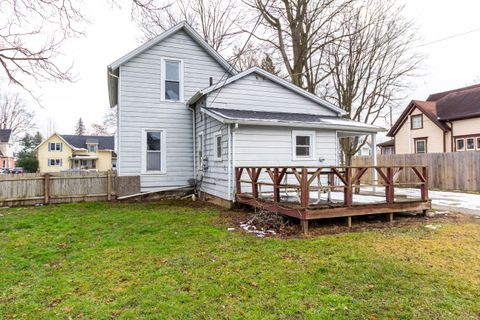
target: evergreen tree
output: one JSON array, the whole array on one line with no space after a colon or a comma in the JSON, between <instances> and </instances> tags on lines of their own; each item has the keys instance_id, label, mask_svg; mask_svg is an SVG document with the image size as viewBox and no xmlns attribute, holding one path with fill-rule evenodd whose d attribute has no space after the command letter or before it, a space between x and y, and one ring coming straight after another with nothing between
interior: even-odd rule
<instances>
[{"instance_id":1,"label":"evergreen tree","mask_svg":"<svg viewBox=\"0 0 480 320\"><path fill-rule=\"evenodd\" d=\"M25 172L37 172L39 164L36 158L34 150L42 141L43 139L42 135L38 131L34 136L28 133L20 140L20 144L22 148L18 155L16 165L24 168Z\"/></svg>"},{"instance_id":2,"label":"evergreen tree","mask_svg":"<svg viewBox=\"0 0 480 320\"><path fill-rule=\"evenodd\" d=\"M75 130L75 134L78 135L85 135L86 131L85 125L84 124L82 118L79 118L79 119L76 125Z\"/></svg>"}]
</instances>

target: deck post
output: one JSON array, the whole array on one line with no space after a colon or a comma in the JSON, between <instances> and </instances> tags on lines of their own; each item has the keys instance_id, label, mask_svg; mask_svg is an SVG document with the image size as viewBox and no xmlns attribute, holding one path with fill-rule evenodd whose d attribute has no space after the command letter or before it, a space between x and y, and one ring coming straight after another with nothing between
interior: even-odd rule
<instances>
[{"instance_id":1,"label":"deck post","mask_svg":"<svg viewBox=\"0 0 480 320\"><path fill-rule=\"evenodd\" d=\"M309 204L309 192L308 173L308 169L306 168L302 168L301 181L301 186L300 184L301 192L301 204L302 208L307 208Z\"/></svg>"},{"instance_id":2,"label":"deck post","mask_svg":"<svg viewBox=\"0 0 480 320\"><path fill-rule=\"evenodd\" d=\"M308 234L309 222L307 219L301 219L301 223L302 233L303 231L304 235L307 235Z\"/></svg>"},{"instance_id":3,"label":"deck post","mask_svg":"<svg viewBox=\"0 0 480 320\"><path fill-rule=\"evenodd\" d=\"M352 227L352 218L353 217L349 216L347 218L347 227L350 228Z\"/></svg>"},{"instance_id":4,"label":"deck post","mask_svg":"<svg viewBox=\"0 0 480 320\"><path fill-rule=\"evenodd\" d=\"M428 171L426 166L423 166L422 169L422 176L423 176L425 181L424 182L421 186L420 188L421 190L421 195L422 201L427 201L428 199Z\"/></svg>"},{"instance_id":5,"label":"deck post","mask_svg":"<svg viewBox=\"0 0 480 320\"><path fill-rule=\"evenodd\" d=\"M274 202L278 203L280 201L279 182L280 184L279 177L279 170L278 168L274 168L273 177L274 179L273 184Z\"/></svg>"},{"instance_id":6,"label":"deck post","mask_svg":"<svg viewBox=\"0 0 480 320\"><path fill-rule=\"evenodd\" d=\"M253 168L251 169L252 175L251 181L252 187L252 194L254 199L257 199L258 197L258 188L257 181L255 178L257 175L257 170L262 170L258 168Z\"/></svg>"},{"instance_id":7,"label":"deck post","mask_svg":"<svg viewBox=\"0 0 480 320\"><path fill-rule=\"evenodd\" d=\"M344 189L344 203L347 207L348 206L352 205L353 201L353 197L352 182L351 172L352 168L351 167L347 167L346 169L345 167L345 172L344 176L346 183Z\"/></svg>"},{"instance_id":8,"label":"deck post","mask_svg":"<svg viewBox=\"0 0 480 320\"><path fill-rule=\"evenodd\" d=\"M237 167L235 168L236 186L236 194L240 194L241 192L241 178L243 170L243 168L239 168Z\"/></svg>"},{"instance_id":9,"label":"deck post","mask_svg":"<svg viewBox=\"0 0 480 320\"><path fill-rule=\"evenodd\" d=\"M394 202L394 192L393 173L393 169L390 167L388 167L387 170L387 178L385 190L386 194L386 199L387 203L391 203L390 204Z\"/></svg>"},{"instance_id":10,"label":"deck post","mask_svg":"<svg viewBox=\"0 0 480 320\"><path fill-rule=\"evenodd\" d=\"M390 224L393 224L394 218L394 213L389 213L388 215L388 219Z\"/></svg>"}]
</instances>

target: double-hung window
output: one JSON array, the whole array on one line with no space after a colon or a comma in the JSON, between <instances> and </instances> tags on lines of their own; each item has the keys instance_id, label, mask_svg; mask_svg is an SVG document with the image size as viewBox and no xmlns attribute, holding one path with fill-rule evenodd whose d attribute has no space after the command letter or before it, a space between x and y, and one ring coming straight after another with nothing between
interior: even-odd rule
<instances>
[{"instance_id":1,"label":"double-hung window","mask_svg":"<svg viewBox=\"0 0 480 320\"><path fill-rule=\"evenodd\" d=\"M457 138L459 139L456 139L456 151L465 151L465 139L461 138Z\"/></svg>"},{"instance_id":2,"label":"double-hung window","mask_svg":"<svg viewBox=\"0 0 480 320\"><path fill-rule=\"evenodd\" d=\"M166 156L165 143L166 135L164 130L144 130L143 135L143 169L144 173L165 173L166 164L165 163Z\"/></svg>"},{"instance_id":3,"label":"double-hung window","mask_svg":"<svg viewBox=\"0 0 480 320\"><path fill-rule=\"evenodd\" d=\"M62 166L62 159L48 159L48 166Z\"/></svg>"},{"instance_id":4,"label":"double-hung window","mask_svg":"<svg viewBox=\"0 0 480 320\"><path fill-rule=\"evenodd\" d=\"M466 138L466 149L469 150L475 150L475 138L473 137L468 137L470 138Z\"/></svg>"},{"instance_id":5,"label":"double-hung window","mask_svg":"<svg viewBox=\"0 0 480 320\"><path fill-rule=\"evenodd\" d=\"M214 160L217 161L221 161L222 159L222 134L220 130L219 132L215 133L214 136Z\"/></svg>"},{"instance_id":6,"label":"double-hung window","mask_svg":"<svg viewBox=\"0 0 480 320\"><path fill-rule=\"evenodd\" d=\"M292 131L293 159L296 160L313 160L315 153L315 131Z\"/></svg>"},{"instance_id":7,"label":"double-hung window","mask_svg":"<svg viewBox=\"0 0 480 320\"><path fill-rule=\"evenodd\" d=\"M48 145L48 151L62 151L63 148L62 143L58 143L50 142Z\"/></svg>"},{"instance_id":8,"label":"double-hung window","mask_svg":"<svg viewBox=\"0 0 480 320\"><path fill-rule=\"evenodd\" d=\"M95 144L87 144L87 148L88 152L96 152L97 150L97 145Z\"/></svg>"},{"instance_id":9,"label":"double-hung window","mask_svg":"<svg viewBox=\"0 0 480 320\"><path fill-rule=\"evenodd\" d=\"M411 118L411 129L422 129L423 127L423 115L421 114L417 115L412 115Z\"/></svg>"},{"instance_id":10,"label":"double-hung window","mask_svg":"<svg viewBox=\"0 0 480 320\"><path fill-rule=\"evenodd\" d=\"M169 101L183 101L183 64L181 60L173 59L166 59L162 59L162 100Z\"/></svg>"},{"instance_id":11,"label":"double-hung window","mask_svg":"<svg viewBox=\"0 0 480 320\"><path fill-rule=\"evenodd\" d=\"M427 139L423 138L419 138L421 139L415 139L415 153L419 154L426 153L427 153Z\"/></svg>"},{"instance_id":12,"label":"double-hung window","mask_svg":"<svg viewBox=\"0 0 480 320\"><path fill-rule=\"evenodd\" d=\"M477 150L480 150L480 137L476 137L476 146Z\"/></svg>"}]
</instances>

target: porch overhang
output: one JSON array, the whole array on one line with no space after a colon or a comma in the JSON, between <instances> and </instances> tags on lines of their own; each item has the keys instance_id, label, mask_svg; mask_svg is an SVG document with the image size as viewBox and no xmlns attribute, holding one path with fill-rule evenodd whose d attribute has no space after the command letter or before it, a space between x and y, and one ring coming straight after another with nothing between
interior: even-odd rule
<instances>
[{"instance_id":1,"label":"porch overhang","mask_svg":"<svg viewBox=\"0 0 480 320\"><path fill-rule=\"evenodd\" d=\"M94 156L86 155L85 156L81 155L75 155L68 157L72 160L98 160L98 156Z\"/></svg>"}]
</instances>

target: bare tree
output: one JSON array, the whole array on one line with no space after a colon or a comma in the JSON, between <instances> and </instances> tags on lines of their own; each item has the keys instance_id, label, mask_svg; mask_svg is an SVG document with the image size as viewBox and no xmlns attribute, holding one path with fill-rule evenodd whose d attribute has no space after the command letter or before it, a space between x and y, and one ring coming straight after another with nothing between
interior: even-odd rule
<instances>
[{"instance_id":1,"label":"bare tree","mask_svg":"<svg viewBox=\"0 0 480 320\"><path fill-rule=\"evenodd\" d=\"M403 7L397 6L393 0L364 0L359 2L348 11L343 12L342 33L347 36L329 44L328 60L330 75L328 82L333 92L328 97L345 110L348 118L369 124L375 124L380 120L384 120L394 106L403 98L402 93L408 85L407 81L409 77L413 76L423 58L410 49L415 45L416 38L414 26L411 21L406 20L403 14ZM341 147L346 165L350 165L351 159L365 143L366 139L357 138L341 138Z\"/></svg>"},{"instance_id":2,"label":"bare tree","mask_svg":"<svg viewBox=\"0 0 480 320\"><path fill-rule=\"evenodd\" d=\"M91 126L91 134L94 135L113 135L116 133L117 125L117 116L118 118L117 108L110 108L105 114L103 120L101 124L95 123L94 122Z\"/></svg>"},{"instance_id":3,"label":"bare tree","mask_svg":"<svg viewBox=\"0 0 480 320\"><path fill-rule=\"evenodd\" d=\"M30 92L32 91L24 85L27 79L38 81L47 80L71 80L70 67L62 67L54 60L59 54L60 46L67 38L81 34L79 26L85 19L78 9L75 0L55 0L51 1L41 0L6 0L0 2L0 78L5 77L12 84L18 85Z\"/></svg>"},{"instance_id":4,"label":"bare tree","mask_svg":"<svg viewBox=\"0 0 480 320\"><path fill-rule=\"evenodd\" d=\"M243 71L255 66L260 66L261 62L261 55L260 48L252 43L248 43L243 50L238 46L234 46L232 55L229 59L229 63L235 67L239 71Z\"/></svg>"},{"instance_id":5,"label":"bare tree","mask_svg":"<svg viewBox=\"0 0 480 320\"><path fill-rule=\"evenodd\" d=\"M283 63L285 69L293 83L315 94L319 84L328 76L328 70L324 68L323 59L326 47L331 43L342 37L341 23L338 18L343 11L354 1L352 0L247 0L248 5L261 14L263 31L254 35L257 39L271 46L275 53L278 54Z\"/></svg>"},{"instance_id":6,"label":"bare tree","mask_svg":"<svg viewBox=\"0 0 480 320\"><path fill-rule=\"evenodd\" d=\"M242 33L239 23L243 18L243 12L240 8L241 2L236 0L178 0L170 3L160 0L150 0L142 5L136 4L133 16L138 22L146 38L150 39L176 24L182 21L186 21L197 30L210 45L216 50L220 52L231 45L234 38Z\"/></svg>"},{"instance_id":7,"label":"bare tree","mask_svg":"<svg viewBox=\"0 0 480 320\"><path fill-rule=\"evenodd\" d=\"M29 110L23 101L18 94L6 94L0 96L0 129L11 129L14 137L29 131L35 127L34 117L35 115L33 111Z\"/></svg>"}]
</instances>

